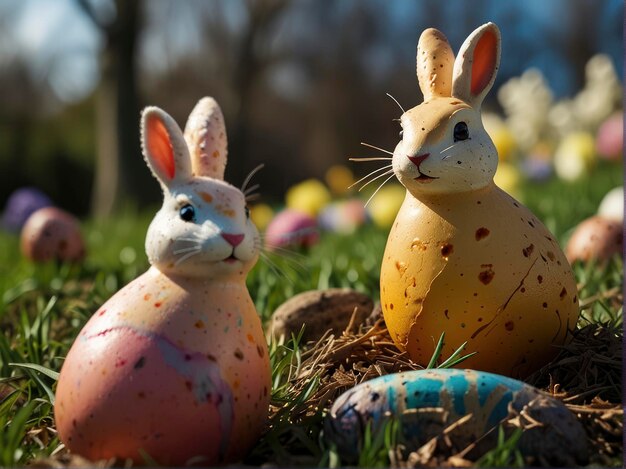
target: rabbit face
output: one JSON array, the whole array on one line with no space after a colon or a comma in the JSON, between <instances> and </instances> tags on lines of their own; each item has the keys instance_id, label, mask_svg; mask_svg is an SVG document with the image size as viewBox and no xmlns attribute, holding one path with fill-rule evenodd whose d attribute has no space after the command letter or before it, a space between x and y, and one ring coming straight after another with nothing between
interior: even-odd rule
<instances>
[{"instance_id":1,"label":"rabbit face","mask_svg":"<svg viewBox=\"0 0 626 469\"><path fill-rule=\"evenodd\" d=\"M424 97L424 102L400 116L404 139L395 148L392 162L395 175L414 197L430 194L447 194L479 189L491 184L497 167L497 153L496 148L483 127L480 112L482 101L494 83L500 59L500 32L493 23L487 23L474 31L463 44L456 59L446 38L441 32L431 28L422 33L417 47L417 78Z\"/></svg>"},{"instance_id":2,"label":"rabbit face","mask_svg":"<svg viewBox=\"0 0 626 469\"><path fill-rule=\"evenodd\" d=\"M173 119L159 108L151 107L144 110L142 117L142 143L144 156L148 165L163 188L164 203L149 227L146 242L146 250L150 263L163 272L175 275L209 278L218 278L232 276L245 276L255 263L259 254L260 241L258 231L250 220L244 194L238 189L223 181L227 153L224 123L220 108L212 98L204 98L198 102L188 119L184 134Z\"/></svg>"},{"instance_id":3,"label":"rabbit face","mask_svg":"<svg viewBox=\"0 0 626 469\"><path fill-rule=\"evenodd\" d=\"M402 139L395 148L392 162L395 175L402 184L414 195L459 192L478 189L486 186L492 181L497 165L497 150L482 125L480 113L459 99L439 97L424 103L408 111L401 116Z\"/></svg>"},{"instance_id":4,"label":"rabbit face","mask_svg":"<svg viewBox=\"0 0 626 469\"><path fill-rule=\"evenodd\" d=\"M163 272L188 276L212 278L233 275L246 275L255 263L259 254L260 240L258 231L250 220L244 197L240 190L222 181L205 178L196 178L190 183L166 192L164 203L149 227L146 242L146 249L151 264Z\"/></svg>"}]
</instances>

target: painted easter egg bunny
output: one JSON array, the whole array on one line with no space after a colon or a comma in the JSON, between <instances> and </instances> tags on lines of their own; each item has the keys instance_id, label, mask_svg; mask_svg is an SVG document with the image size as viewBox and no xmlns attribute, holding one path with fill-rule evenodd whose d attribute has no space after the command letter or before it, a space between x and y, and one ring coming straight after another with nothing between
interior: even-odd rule
<instances>
[{"instance_id":1,"label":"painted easter egg bunny","mask_svg":"<svg viewBox=\"0 0 626 469\"><path fill-rule=\"evenodd\" d=\"M381 301L387 326L395 343L418 363L427 364L443 331L445 332L444 359L467 340L465 353L478 352L461 366L513 376L523 376L545 364L555 353L577 321L578 307L576 283L570 267L554 237L530 211L493 183L498 160L497 151L481 122L481 103L494 82L500 59L500 32L495 24L488 23L475 30L464 42L456 59L445 36L435 29L427 29L420 37L417 52L417 76L425 101L401 115L402 138L393 152L393 172L406 189L406 197L390 232L381 269Z\"/></svg>"},{"instance_id":2,"label":"painted easter egg bunny","mask_svg":"<svg viewBox=\"0 0 626 469\"><path fill-rule=\"evenodd\" d=\"M144 455L163 465L180 465L191 462L209 465L239 460L256 441L267 417L270 387L270 372L267 348L260 321L245 284L246 275L258 258L259 234L249 218L243 193L223 180L226 161L226 135L221 110L213 98L202 98L190 115L184 134L173 119L158 107L145 108L141 121L143 151L146 162L163 188L164 203L149 227L146 239L146 249L151 266L149 270L115 294L94 315L79 334L62 367L56 395L55 416L60 438L70 450L93 460L113 457L144 462Z\"/></svg>"}]
</instances>

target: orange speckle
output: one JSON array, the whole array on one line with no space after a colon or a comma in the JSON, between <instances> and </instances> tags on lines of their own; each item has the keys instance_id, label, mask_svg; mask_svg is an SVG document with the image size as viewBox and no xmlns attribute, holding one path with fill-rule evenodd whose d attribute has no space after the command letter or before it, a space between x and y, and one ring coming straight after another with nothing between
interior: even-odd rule
<instances>
[{"instance_id":1,"label":"orange speckle","mask_svg":"<svg viewBox=\"0 0 626 469\"><path fill-rule=\"evenodd\" d=\"M144 300L147 301L151 298L151 294L150 293L146 293L144 296Z\"/></svg>"},{"instance_id":2,"label":"orange speckle","mask_svg":"<svg viewBox=\"0 0 626 469\"><path fill-rule=\"evenodd\" d=\"M213 200L213 199L212 195L206 192L198 192L199 195L202 199L204 201L207 203L211 203Z\"/></svg>"},{"instance_id":3,"label":"orange speckle","mask_svg":"<svg viewBox=\"0 0 626 469\"><path fill-rule=\"evenodd\" d=\"M252 343L254 343L254 336L253 338L252 334L248 333L247 336L248 341Z\"/></svg>"},{"instance_id":4,"label":"orange speckle","mask_svg":"<svg viewBox=\"0 0 626 469\"><path fill-rule=\"evenodd\" d=\"M219 151L217 150L215 150L212 154L213 158L218 158L220 155Z\"/></svg>"},{"instance_id":5,"label":"orange speckle","mask_svg":"<svg viewBox=\"0 0 626 469\"><path fill-rule=\"evenodd\" d=\"M158 308L159 307L162 305L162 302L156 302L155 301L154 306Z\"/></svg>"},{"instance_id":6,"label":"orange speckle","mask_svg":"<svg viewBox=\"0 0 626 469\"><path fill-rule=\"evenodd\" d=\"M203 321L202 320L198 320L194 325L196 328L201 329L205 328L205 325Z\"/></svg>"},{"instance_id":7,"label":"orange speckle","mask_svg":"<svg viewBox=\"0 0 626 469\"><path fill-rule=\"evenodd\" d=\"M240 382L237 378L233 383L233 387L234 389L238 389L240 385Z\"/></svg>"},{"instance_id":8,"label":"orange speckle","mask_svg":"<svg viewBox=\"0 0 626 469\"><path fill-rule=\"evenodd\" d=\"M224 211L223 209L223 214L228 217L231 218L233 218L235 215L235 211L231 209L225 209Z\"/></svg>"},{"instance_id":9,"label":"orange speckle","mask_svg":"<svg viewBox=\"0 0 626 469\"><path fill-rule=\"evenodd\" d=\"M492 268L492 264L486 264L481 266L484 268L488 268L487 269L479 273L478 277L481 282L485 285L489 284L493 279L495 275L495 273Z\"/></svg>"}]
</instances>

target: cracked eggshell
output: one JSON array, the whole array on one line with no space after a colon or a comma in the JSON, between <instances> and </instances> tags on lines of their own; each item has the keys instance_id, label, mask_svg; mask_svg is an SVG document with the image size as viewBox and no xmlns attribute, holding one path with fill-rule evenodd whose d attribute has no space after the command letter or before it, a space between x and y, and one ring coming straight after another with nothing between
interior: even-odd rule
<instances>
[{"instance_id":1,"label":"cracked eggshell","mask_svg":"<svg viewBox=\"0 0 626 469\"><path fill-rule=\"evenodd\" d=\"M585 262L593 260L600 261L606 261L612 258L613 256L622 252L623 244L624 232L623 222L619 220L607 218L600 216L593 216L580 223L575 229L568 242L565 250L568 261L572 263L577 260Z\"/></svg>"},{"instance_id":2,"label":"cracked eggshell","mask_svg":"<svg viewBox=\"0 0 626 469\"><path fill-rule=\"evenodd\" d=\"M443 331L446 337L441 359L449 357L462 343L468 341L464 353L478 352L462 364L466 367L513 376L525 376L548 362L559 351L555 346L565 342L568 329L575 325L578 315L577 289L570 266L554 238L541 222L525 207L494 185L483 189L464 193L435 196L422 203L413 197L407 197L391 230L384 255L381 272L381 302L386 323L394 341L401 350L407 350L412 359L423 366L427 364Z\"/></svg>"},{"instance_id":3,"label":"cracked eggshell","mask_svg":"<svg viewBox=\"0 0 626 469\"><path fill-rule=\"evenodd\" d=\"M28 218L21 231L21 251L26 258L36 262L43 262L55 260L74 262L82 260L85 254L85 247L78 222L74 216L56 207L45 207L36 211Z\"/></svg>"},{"instance_id":4,"label":"cracked eggshell","mask_svg":"<svg viewBox=\"0 0 626 469\"><path fill-rule=\"evenodd\" d=\"M73 451L90 459L129 458L137 462L143 461L138 447L161 465L184 465L192 456L207 465L240 459L255 442L265 422L269 403L270 372L267 359L267 347L256 311L245 287L186 279L173 280L152 269L122 289L100 308L82 330L64 362L56 392L55 417L60 437Z\"/></svg>"}]
</instances>

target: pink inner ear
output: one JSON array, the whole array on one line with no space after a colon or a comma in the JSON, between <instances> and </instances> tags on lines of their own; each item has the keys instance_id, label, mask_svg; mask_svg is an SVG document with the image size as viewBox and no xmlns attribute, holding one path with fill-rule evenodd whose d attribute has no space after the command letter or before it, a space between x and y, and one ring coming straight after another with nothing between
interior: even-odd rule
<instances>
[{"instance_id":1,"label":"pink inner ear","mask_svg":"<svg viewBox=\"0 0 626 469\"><path fill-rule=\"evenodd\" d=\"M497 39L496 34L492 31L488 30L483 33L474 50L471 77L471 94L475 96L480 94L490 82L495 70L497 55Z\"/></svg>"},{"instance_id":2,"label":"pink inner ear","mask_svg":"<svg viewBox=\"0 0 626 469\"><path fill-rule=\"evenodd\" d=\"M173 151L168 131L163 123L157 116L153 115L148 119L146 132L147 138L147 146L148 154L156 170L161 174L167 176L168 179L173 179L175 175L175 165Z\"/></svg>"}]
</instances>

